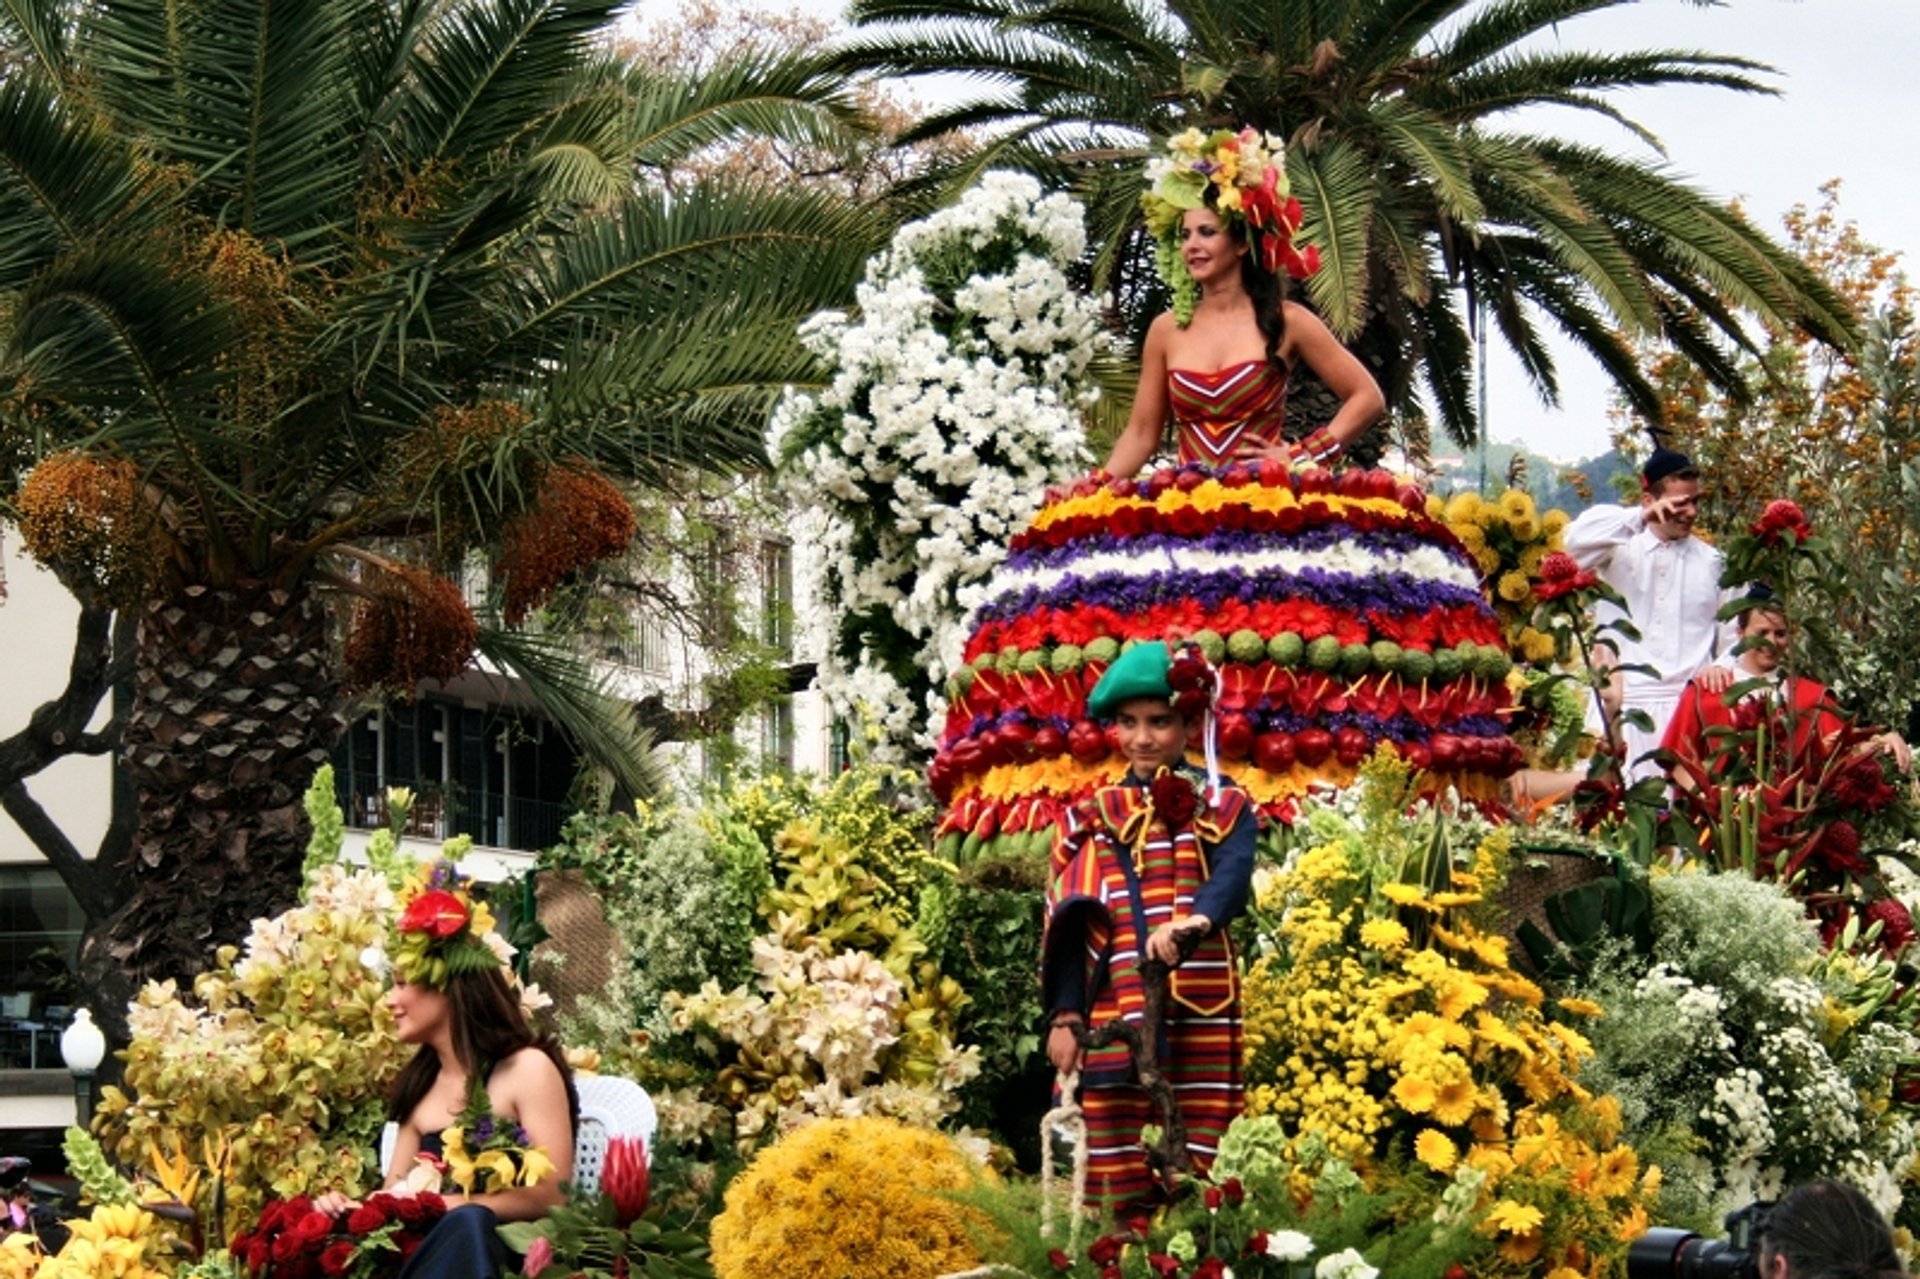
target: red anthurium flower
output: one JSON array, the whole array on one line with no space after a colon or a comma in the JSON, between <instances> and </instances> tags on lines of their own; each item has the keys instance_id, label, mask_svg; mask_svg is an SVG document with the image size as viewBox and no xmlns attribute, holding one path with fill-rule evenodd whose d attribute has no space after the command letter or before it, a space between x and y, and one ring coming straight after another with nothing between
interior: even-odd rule
<instances>
[{"instance_id":1,"label":"red anthurium flower","mask_svg":"<svg viewBox=\"0 0 1920 1279\"><path fill-rule=\"evenodd\" d=\"M434 890L423 893L411 902L401 917L398 927L403 932L424 932L435 938L442 939L454 936L467 924L470 916L467 907L456 895L443 890Z\"/></svg>"}]
</instances>

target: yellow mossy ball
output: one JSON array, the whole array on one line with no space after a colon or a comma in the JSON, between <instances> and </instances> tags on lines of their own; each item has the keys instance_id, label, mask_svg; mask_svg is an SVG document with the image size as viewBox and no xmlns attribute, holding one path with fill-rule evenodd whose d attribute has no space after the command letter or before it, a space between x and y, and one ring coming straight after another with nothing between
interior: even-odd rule
<instances>
[{"instance_id":1,"label":"yellow mossy ball","mask_svg":"<svg viewBox=\"0 0 1920 1279\"><path fill-rule=\"evenodd\" d=\"M925 1279L978 1266L980 1260L968 1228L982 1228L985 1219L945 1194L972 1187L982 1173L947 1136L884 1119L865 1117L816 1121L794 1131L759 1153L727 1190L724 1210L713 1222L710 1241L715 1279Z\"/></svg>"}]
</instances>

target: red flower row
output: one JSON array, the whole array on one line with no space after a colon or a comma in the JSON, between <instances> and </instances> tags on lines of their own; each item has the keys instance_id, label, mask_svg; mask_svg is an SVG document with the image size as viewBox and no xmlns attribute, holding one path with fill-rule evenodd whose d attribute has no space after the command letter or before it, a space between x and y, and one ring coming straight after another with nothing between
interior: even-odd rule
<instances>
[{"instance_id":1,"label":"red flower row","mask_svg":"<svg viewBox=\"0 0 1920 1279\"><path fill-rule=\"evenodd\" d=\"M1445 683L1411 684L1392 674L1367 675L1353 680L1322 672L1285 670L1269 662L1251 666L1228 662L1220 668L1221 690L1214 707L1224 715L1265 706L1302 717L1353 712L1388 718L1404 713L1423 727L1434 728L1465 716L1502 714L1510 708L1510 697L1504 686L1466 677ZM999 720L1001 731L1023 731L1041 757L1064 753L1071 744L1049 721L1082 721L1087 697L1105 670L1103 663L1089 663L1076 672L1003 676L994 671L982 672L951 707L942 733L943 754L963 743L977 719ZM1105 758L1106 748L1087 741L1085 749L1100 751L1093 759ZM1018 723L1023 718L1039 721L1038 727Z\"/></svg>"}]
</instances>

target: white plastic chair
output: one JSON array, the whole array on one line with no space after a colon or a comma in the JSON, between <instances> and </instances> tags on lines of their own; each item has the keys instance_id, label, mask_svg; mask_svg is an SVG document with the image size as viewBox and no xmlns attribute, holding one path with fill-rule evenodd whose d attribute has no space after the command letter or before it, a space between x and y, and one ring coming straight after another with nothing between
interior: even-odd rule
<instances>
[{"instance_id":1,"label":"white plastic chair","mask_svg":"<svg viewBox=\"0 0 1920 1279\"><path fill-rule=\"evenodd\" d=\"M650 1163L658 1115L649 1095L637 1082L618 1076L582 1075L574 1080L581 1108L575 1137L573 1181L577 1193L586 1197L597 1193L610 1139L617 1137L641 1137ZM397 1134L397 1125L390 1122L383 1128L379 1161L383 1172L390 1167Z\"/></svg>"}]
</instances>

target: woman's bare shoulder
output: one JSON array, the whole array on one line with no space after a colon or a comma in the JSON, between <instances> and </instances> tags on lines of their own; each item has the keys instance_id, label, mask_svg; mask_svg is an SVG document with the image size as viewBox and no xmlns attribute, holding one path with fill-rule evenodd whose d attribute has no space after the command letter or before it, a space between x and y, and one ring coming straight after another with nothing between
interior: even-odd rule
<instances>
[{"instance_id":1,"label":"woman's bare shoulder","mask_svg":"<svg viewBox=\"0 0 1920 1279\"><path fill-rule=\"evenodd\" d=\"M495 1077L499 1082L535 1085L550 1081L558 1082L561 1077L559 1068L548 1054L537 1046L529 1045L512 1052L495 1066Z\"/></svg>"}]
</instances>

